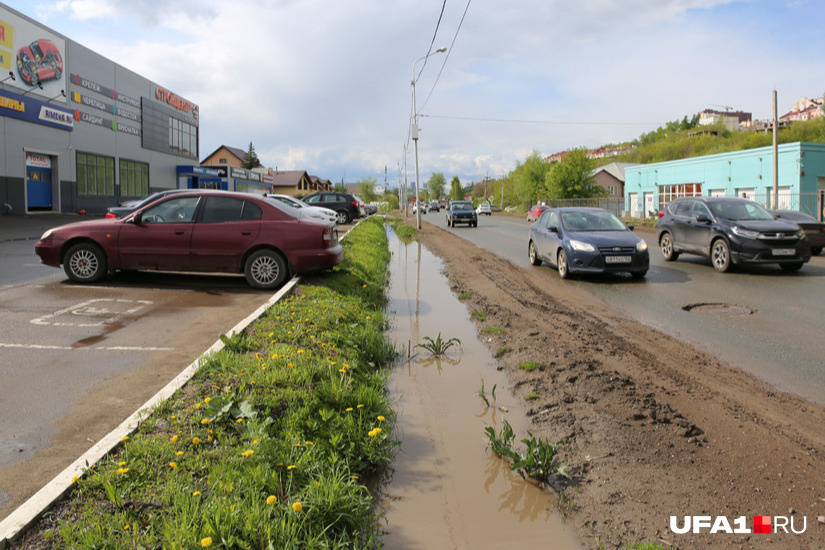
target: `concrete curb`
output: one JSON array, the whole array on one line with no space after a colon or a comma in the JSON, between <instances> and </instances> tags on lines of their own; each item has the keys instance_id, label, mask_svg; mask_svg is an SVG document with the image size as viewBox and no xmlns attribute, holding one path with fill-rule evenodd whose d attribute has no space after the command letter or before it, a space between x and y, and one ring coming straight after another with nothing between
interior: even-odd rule
<instances>
[{"instance_id":1,"label":"concrete curb","mask_svg":"<svg viewBox=\"0 0 825 550\"><path fill-rule=\"evenodd\" d=\"M93 446L13 512L0 523L0 550L5 550L23 533L29 528L49 509L68 492L75 478L83 475L86 470L117 447L124 439L136 430L143 418L151 414L156 407L171 396L189 381L199 368L203 358L224 348L223 343L219 338L215 343L135 412ZM228 334L241 332L271 306L292 290L300 281L300 276L295 276L255 311L232 328Z\"/></svg>"}]
</instances>

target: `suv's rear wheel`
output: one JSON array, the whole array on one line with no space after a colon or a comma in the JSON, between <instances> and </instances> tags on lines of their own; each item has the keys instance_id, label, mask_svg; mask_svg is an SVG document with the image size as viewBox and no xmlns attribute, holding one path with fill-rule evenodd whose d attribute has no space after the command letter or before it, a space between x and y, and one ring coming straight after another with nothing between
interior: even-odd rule
<instances>
[{"instance_id":1,"label":"suv's rear wheel","mask_svg":"<svg viewBox=\"0 0 825 550\"><path fill-rule=\"evenodd\" d=\"M723 238L719 238L713 242L711 246L711 259L714 267L718 272L723 273L729 271L731 265L730 248L727 242Z\"/></svg>"},{"instance_id":2,"label":"suv's rear wheel","mask_svg":"<svg viewBox=\"0 0 825 550\"><path fill-rule=\"evenodd\" d=\"M671 235L668 233L663 233L660 239L660 249L663 257L665 261L674 261L678 258L679 254L678 252L675 252Z\"/></svg>"},{"instance_id":3,"label":"suv's rear wheel","mask_svg":"<svg viewBox=\"0 0 825 550\"><path fill-rule=\"evenodd\" d=\"M346 224L350 222L351 218L349 214L346 210L338 210L337 213L338 223L341 224Z\"/></svg>"}]
</instances>

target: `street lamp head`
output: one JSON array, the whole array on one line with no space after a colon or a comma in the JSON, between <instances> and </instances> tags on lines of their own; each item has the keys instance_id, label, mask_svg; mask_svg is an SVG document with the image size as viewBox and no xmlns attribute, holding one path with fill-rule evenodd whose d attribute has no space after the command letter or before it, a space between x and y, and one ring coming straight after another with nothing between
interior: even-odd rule
<instances>
[{"instance_id":1,"label":"street lamp head","mask_svg":"<svg viewBox=\"0 0 825 550\"><path fill-rule=\"evenodd\" d=\"M437 50L436 49L436 53L439 53L446 52L447 48L445 47L444 47Z\"/></svg>"}]
</instances>

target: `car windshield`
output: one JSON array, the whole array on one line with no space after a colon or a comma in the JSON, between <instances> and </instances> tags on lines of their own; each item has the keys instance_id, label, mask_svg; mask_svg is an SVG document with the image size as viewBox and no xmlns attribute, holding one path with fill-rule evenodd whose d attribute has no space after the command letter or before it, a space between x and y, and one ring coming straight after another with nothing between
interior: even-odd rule
<instances>
[{"instance_id":1,"label":"car windshield","mask_svg":"<svg viewBox=\"0 0 825 550\"><path fill-rule=\"evenodd\" d=\"M627 229L623 222L608 212L590 211L572 211L570 212L561 212L561 219L563 227L570 231L621 231Z\"/></svg>"},{"instance_id":2,"label":"car windshield","mask_svg":"<svg viewBox=\"0 0 825 550\"><path fill-rule=\"evenodd\" d=\"M778 217L789 220L796 221L804 221L802 222L816 221L816 219L809 215L801 212L795 211L780 210L778 211L774 211L774 214Z\"/></svg>"},{"instance_id":3,"label":"car windshield","mask_svg":"<svg viewBox=\"0 0 825 550\"><path fill-rule=\"evenodd\" d=\"M451 203L451 208L454 209L473 209L472 203L467 201L456 201Z\"/></svg>"},{"instance_id":4,"label":"car windshield","mask_svg":"<svg viewBox=\"0 0 825 550\"><path fill-rule=\"evenodd\" d=\"M710 202L708 205L715 215L724 219L731 220L774 220L773 216L766 210L755 203L734 201L720 201L718 202Z\"/></svg>"},{"instance_id":5,"label":"car windshield","mask_svg":"<svg viewBox=\"0 0 825 550\"><path fill-rule=\"evenodd\" d=\"M275 197L264 196L263 199L268 203L274 206L279 210L295 218L302 218L301 209L296 208L291 206Z\"/></svg>"}]
</instances>

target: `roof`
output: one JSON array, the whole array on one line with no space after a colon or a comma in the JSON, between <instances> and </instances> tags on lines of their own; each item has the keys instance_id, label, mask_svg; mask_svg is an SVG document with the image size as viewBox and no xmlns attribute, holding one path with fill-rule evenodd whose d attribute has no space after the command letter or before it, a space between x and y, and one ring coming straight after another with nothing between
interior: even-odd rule
<instances>
[{"instance_id":1,"label":"roof","mask_svg":"<svg viewBox=\"0 0 825 550\"><path fill-rule=\"evenodd\" d=\"M222 145L214 151L205 157L204 160L209 158L215 154L222 149L225 149L242 161L246 158L246 151L240 148L224 145Z\"/></svg>"},{"instance_id":2,"label":"roof","mask_svg":"<svg viewBox=\"0 0 825 550\"><path fill-rule=\"evenodd\" d=\"M272 173L272 184L276 187L292 187L297 188L304 177L308 177L307 172L302 170L297 171L280 171Z\"/></svg>"},{"instance_id":3,"label":"roof","mask_svg":"<svg viewBox=\"0 0 825 550\"><path fill-rule=\"evenodd\" d=\"M625 169L628 167L636 166L640 163L632 163L614 162L597 168L592 171L592 175L595 175L603 171L608 173L621 182L625 182Z\"/></svg>"}]
</instances>

